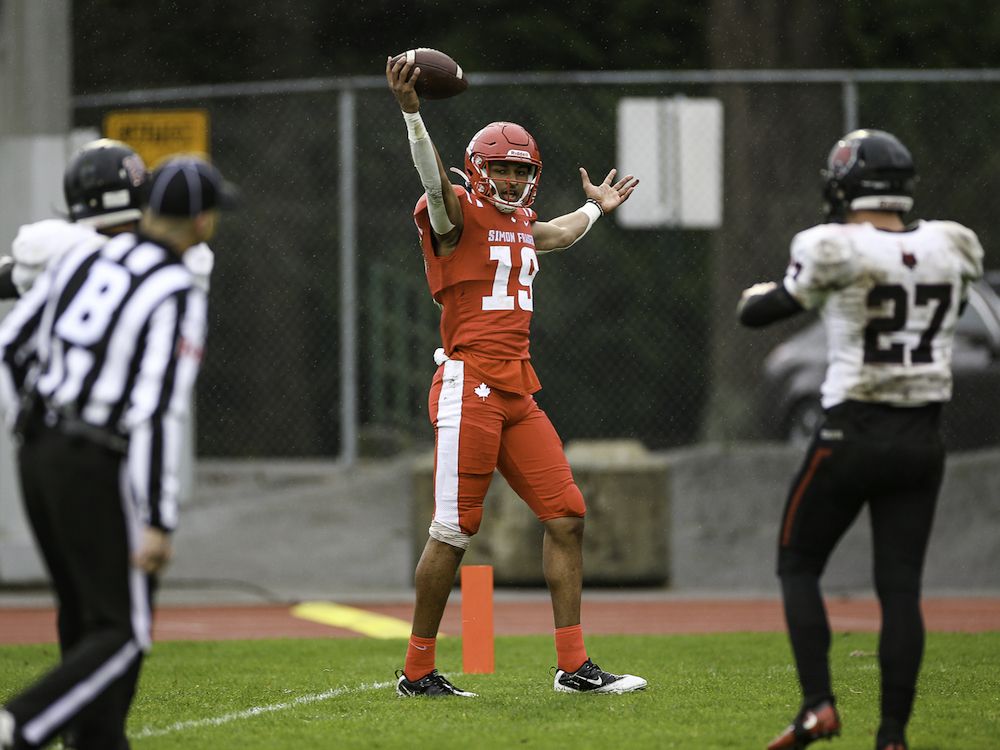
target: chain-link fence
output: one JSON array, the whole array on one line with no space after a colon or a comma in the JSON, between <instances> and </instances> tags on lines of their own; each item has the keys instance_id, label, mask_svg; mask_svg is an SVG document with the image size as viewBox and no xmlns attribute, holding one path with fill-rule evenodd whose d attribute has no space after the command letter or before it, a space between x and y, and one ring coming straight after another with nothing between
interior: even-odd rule
<instances>
[{"instance_id":1,"label":"chain-link fence","mask_svg":"<svg viewBox=\"0 0 1000 750\"><path fill-rule=\"evenodd\" d=\"M541 146L544 168L536 208L543 220L574 210L583 200L576 167L584 165L597 180L616 162L616 111L622 97L715 97L724 107L722 227L714 230L628 229L606 218L569 252L543 256L535 285L532 357L545 388L536 396L565 439L635 437L655 449L703 440L760 437L777 416L760 402L763 358L805 320L757 333L737 327L733 311L740 288L782 274L792 234L820 220L819 170L832 143L855 123L894 131L912 149L921 175L915 216L961 220L980 232L989 265L996 264L991 216L1000 157L990 145L1000 111L1000 76L990 72L921 75L920 73L789 72L480 76L463 96L424 105L425 121L446 165L460 166L470 135L491 120L513 120L529 128ZM199 453L204 456L328 456L378 453L432 440L426 403L439 317L426 288L411 210L421 192L398 109L380 76L78 98L75 125L100 127L105 112L130 108L204 107L211 116L213 159L242 190L242 210L227 216L217 237L210 342L197 396Z\"/></svg>"}]
</instances>

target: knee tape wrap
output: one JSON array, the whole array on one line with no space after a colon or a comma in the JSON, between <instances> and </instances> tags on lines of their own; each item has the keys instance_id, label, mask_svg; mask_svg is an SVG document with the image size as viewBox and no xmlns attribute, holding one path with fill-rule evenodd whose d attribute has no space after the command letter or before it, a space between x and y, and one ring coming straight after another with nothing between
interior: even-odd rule
<instances>
[{"instance_id":1,"label":"knee tape wrap","mask_svg":"<svg viewBox=\"0 0 1000 750\"><path fill-rule=\"evenodd\" d=\"M471 536L464 533L444 525L436 520L433 520L428 530L430 537L440 542L463 550L467 549L471 541Z\"/></svg>"}]
</instances>

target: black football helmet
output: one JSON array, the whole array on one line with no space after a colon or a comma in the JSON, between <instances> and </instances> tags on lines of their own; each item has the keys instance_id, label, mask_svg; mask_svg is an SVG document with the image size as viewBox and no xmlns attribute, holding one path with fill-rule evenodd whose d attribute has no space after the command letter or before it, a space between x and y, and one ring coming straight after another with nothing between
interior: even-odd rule
<instances>
[{"instance_id":1,"label":"black football helmet","mask_svg":"<svg viewBox=\"0 0 1000 750\"><path fill-rule=\"evenodd\" d=\"M125 143L109 139L99 139L85 145L72 156L64 172L64 193L71 221L89 224L99 229L139 220L146 198L146 185L149 174L141 157Z\"/></svg>"},{"instance_id":2,"label":"black football helmet","mask_svg":"<svg viewBox=\"0 0 1000 750\"><path fill-rule=\"evenodd\" d=\"M872 210L905 213L912 209L916 173L910 152L896 137L883 130L863 129L849 132L835 144L829 154L826 168L821 171L824 181L825 213L830 221L842 221L848 210Z\"/></svg>"}]
</instances>

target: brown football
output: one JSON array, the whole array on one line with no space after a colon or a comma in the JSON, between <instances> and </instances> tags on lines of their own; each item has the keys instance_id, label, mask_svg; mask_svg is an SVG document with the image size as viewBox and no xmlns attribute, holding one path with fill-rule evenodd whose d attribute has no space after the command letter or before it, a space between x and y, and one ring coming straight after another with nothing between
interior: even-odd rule
<instances>
[{"instance_id":1,"label":"brown football","mask_svg":"<svg viewBox=\"0 0 1000 750\"><path fill-rule=\"evenodd\" d=\"M447 54L431 48L416 48L392 57L392 64L396 63L400 58L421 70L420 76L415 85L415 91L422 99L444 99L460 94L468 88L468 82L460 65Z\"/></svg>"}]
</instances>

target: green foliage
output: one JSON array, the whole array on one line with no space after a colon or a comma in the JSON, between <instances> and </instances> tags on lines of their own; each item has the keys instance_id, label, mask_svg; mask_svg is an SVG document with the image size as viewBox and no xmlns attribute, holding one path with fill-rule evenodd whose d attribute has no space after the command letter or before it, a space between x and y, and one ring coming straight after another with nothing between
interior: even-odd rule
<instances>
[{"instance_id":1,"label":"green foliage","mask_svg":"<svg viewBox=\"0 0 1000 750\"><path fill-rule=\"evenodd\" d=\"M320 0L268 3L258 0L174 0L152 3L135 0L77 0L73 1L74 87L80 93L189 84L342 75L379 75L387 55L416 46L433 46L449 52L470 71L568 70L642 70L708 67L710 15L734 12L727 3L692 0L664 3L653 0L627 0L588 7L586 14L576 4L513 4L496 0L481 0L445 5L435 0L369 0L363 3L330 3ZM831 26L821 38L839 40L829 48L847 53L812 63L819 67L975 67L1000 65L1000 6L981 0L844 0L828 15ZM785 60L788 67L802 66L796 55L814 51L817 44L796 37L794 27L773 38L782 48L762 57ZM741 22L766 26L774 19L795 18L781 3L739 3ZM816 13L812 2L798 4L798 15Z\"/></svg>"},{"instance_id":2,"label":"green foliage","mask_svg":"<svg viewBox=\"0 0 1000 750\"><path fill-rule=\"evenodd\" d=\"M291 3L266 3L259 0L175 0L146 4L131 0L75 0L74 5L75 86L79 93L185 84L345 75L380 75L387 55L417 46L437 47L450 53L471 71L484 71L706 67L701 36L706 4L693 0L665 4L649 0L630 0L591 8L584 14L576 4L546 6L483 0L447 5L431 0L369 0L363 3L330 3L319 0L297 0ZM651 28L662 29L662 33L636 33Z\"/></svg>"},{"instance_id":3,"label":"green foliage","mask_svg":"<svg viewBox=\"0 0 1000 750\"><path fill-rule=\"evenodd\" d=\"M1000 262L996 249L997 231L992 222L984 221L982 196L995 192L996 176L1000 170L1000 154L986 145L984 134L993 133L1000 118L1000 104L995 97L995 87L985 84L968 83L961 86L943 84L870 84L860 88L859 107L863 127L878 127L894 133L907 145L913 155L918 175L914 212L907 218L950 219L974 228L986 250L986 268L995 268Z\"/></svg>"},{"instance_id":4,"label":"green foliage","mask_svg":"<svg viewBox=\"0 0 1000 750\"><path fill-rule=\"evenodd\" d=\"M857 67L934 68L963 68L996 67L1000 62L1000 10L996 3L980 0L952 0L944 4L938 0L848 0L845 7L843 32L847 35L853 51L851 65Z\"/></svg>"},{"instance_id":5,"label":"green foliage","mask_svg":"<svg viewBox=\"0 0 1000 750\"><path fill-rule=\"evenodd\" d=\"M651 682L648 691L624 696L575 696L553 693L548 668L554 658L550 636L497 638L495 675L456 676L461 664L459 639L441 640L438 665L462 687L480 693L475 700L398 699L393 692L393 671L399 667L405 647L401 641L315 640L158 643L145 667L128 728L135 750L291 750L303 747L406 748L422 742L441 748L564 747L568 740L585 747L617 746L711 750L761 747L785 725L798 708L799 694L784 634L730 634L693 636L593 636L588 647L602 667L644 675ZM994 747L1000 728L1000 634L931 634L928 643L916 707L909 734L914 750L957 747L981 750ZM878 719L878 676L875 634L838 634L831 649L832 668L845 728L836 750L870 750ZM0 647L0 701L5 699L52 663L56 650L48 646Z\"/></svg>"}]
</instances>

